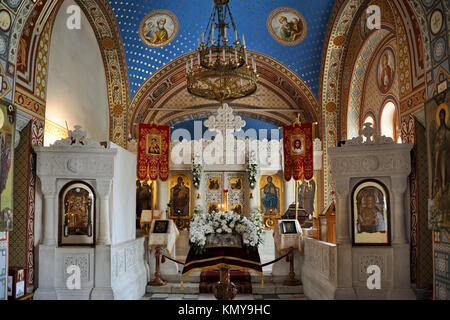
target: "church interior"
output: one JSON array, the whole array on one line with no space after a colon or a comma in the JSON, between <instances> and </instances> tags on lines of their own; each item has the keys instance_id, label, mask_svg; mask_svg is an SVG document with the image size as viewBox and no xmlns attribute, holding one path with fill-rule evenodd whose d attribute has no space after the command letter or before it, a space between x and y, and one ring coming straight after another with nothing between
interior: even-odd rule
<instances>
[{"instance_id":1,"label":"church interior","mask_svg":"<svg viewBox=\"0 0 450 320\"><path fill-rule=\"evenodd\" d=\"M449 48L450 2L446 0L271 0L251 1L223 0L133 1L97 0L0 0L0 300L450 300L450 139Z\"/></svg>"}]
</instances>

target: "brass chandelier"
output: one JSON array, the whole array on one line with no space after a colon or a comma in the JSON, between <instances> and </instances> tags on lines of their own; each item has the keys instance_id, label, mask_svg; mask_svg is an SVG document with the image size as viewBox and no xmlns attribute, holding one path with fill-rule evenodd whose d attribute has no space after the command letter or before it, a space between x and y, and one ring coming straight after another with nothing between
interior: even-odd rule
<instances>
[{"instance_id":1,"label":"brass chandelier","mask_svg":"<svg viewBox=\"0 0 450 320\"><path fill-rule=\"evenodd\" d=\"M216 100L220 102L242 98L251 95L256 91L257 87L258 76L255 62L252 57L252 65L250 66L246 47L245 36L242 34L242 42L234 21L228 4L230 0L214 0L215 4L207 26L206 30L198 40L197 58L191 57L191 60L187 62L186 66L187 88L189 93L195 96L211 100ZM230 42L228 28L234 33L234 42Z\"/></svg>"}]
</instances>

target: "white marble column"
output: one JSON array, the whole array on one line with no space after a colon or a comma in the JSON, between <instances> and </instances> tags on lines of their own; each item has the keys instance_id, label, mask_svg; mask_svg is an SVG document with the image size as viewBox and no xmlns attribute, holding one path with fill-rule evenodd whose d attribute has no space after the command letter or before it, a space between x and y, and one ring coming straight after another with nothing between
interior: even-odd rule
<instances>
[{"instance_id":1,"label":"white marble column","mask_svg":"<svg viewBox=\"0 0 450 320\"><path fill-rule=\"evenodd\" d=\"M56 194L56 179L52 178L45 178L41 180L42 191L44 199L44 211L43 209L44 217L44 233L43 244L50 247L56 247L56 232L57 227L55 226L56 216L55 204Z\"/></svg>"},{"instance_id":2,"label":"white marble column","mask_svg":"<svg viewBox=\"0 0 450 320\"><path fill-rule=\"evenodd\" d=\"M406 228L405 205L405 194L407 187L407 176L393 176L392 179L392 189L394 204L394 208L393 212L394 216L393 223L393 231L394 231L392 244L404 244L409 242L406 235Z\"/></svg>"},{"instance_id":3,"label":"white marble column","mask_svg":"<svg viewBox=\"0 0 450 320\"><path fill-rule=\"evenodd\" d=\"M109 202L111 190L111 180L98 180L97 183L97 190L99 194L100 200L99 230L98 235L98 239L97 243L100 245L111 245L110 227L109 206Z\"/></svg>"},{"instance_id":4,"label":"white marble column","mask_svg":"<svg viewBox=\"0 0 450 320\"><path fill-rule=\"evenodd\" d=\"M288 209L290 204L294 203L295 201L295 189L294 191L295 185L295 181L296 180L292 179L289 181L285 181L283 176L284 186L283 195L284 193L283 202L283 210L282 214L284 214Z\"/></svg>"},{"instance_id":5,"label":"white marble column","mask_svg":"<svg viewBox=\"0 0 450 320\"><path fill-rule=\"evenodd\" d=\"M339 244L351 243L350 232L350 223L348 206L349 184L349 179L345 178L340 178L336 183L336 220L336 242Z\"/></svg>"},{"instance_id":6,"label":"white marble column","mask_svg":"<svg viewBox=\"0 0 450 320\"><path fill-rule=\"evenodd\" d=\"M157 182L158 190L158 201L157 205L158 209L163 211L164 212L164 216L166 216L166 213L167 205L169 202L169 191L168 189L169 181L161 181L159 178Z\"/></svg>"}]
</instances>

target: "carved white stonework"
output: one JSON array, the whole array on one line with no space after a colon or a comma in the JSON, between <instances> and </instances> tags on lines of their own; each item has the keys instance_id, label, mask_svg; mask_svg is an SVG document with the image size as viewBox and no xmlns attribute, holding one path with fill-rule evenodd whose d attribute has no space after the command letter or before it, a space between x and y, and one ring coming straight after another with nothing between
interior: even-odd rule
<instances>
[{"instance_id":1,"label":"carved white stonework","mask_svg":"<svg viewBox=\"0 0 450 320\"><path fill-rule=\"evenodd\" d=\"M210 116L204 123L205 127L211 131L215 131L222 132L223 137L226 130L231 130L240 131L244 126L245 128L246 123L240 116L234 115L233 110L229 105L225 103L224 105L217 110L217 116Z\"/></svg>"},{"instance_id":2,"label":"carved white stonework","mask_svg":"<svg viewBox=\"0 0 450 320\"><path fill-rule=\"evenodd\" d=\"M414 297L410 282L410 271L409 242L406 232L409 228L406 218L409 214L409 206L405 206L405 199L404 195L407 188L408 177L411 171L411 144L395 144L392 139L378 136L375 131L370 125L366 124L364 129L360 131L360 136L349 141L343 146L328 149L332 176L336 186L337 199L336 204L336 236L339 259L337 267L338 277L337 288L350 296L354 294L363 299L371 294L366 285L367 275L367 266L374 265L380 267L382 273L383 291L379 291L380 298L393 299L397 298L408 299ZM352 231L354 227L352 217L352 192L357 184L368 179L379 181L387 188L387 198L389 202L390 214L389 218L391 243L386 246L367 246L363 248L352 245Z\"/></svg>"},{"instance_id":3,"label":"carved white stonework","mask_svg":"<svg viewBox=\"0 0 450 320\"><path fill-rule=\"evenodd\" d=\"M336 263L336 246L331 244L314 240L315 239L305 238L304 253L305 259L305 263L313 270L330 281L334 281L336 275L335 271Z\"/></svg>"},{"instance_id":4,"label":"carved white stonework","mask_svg":"<svg viewBox=\"0 0 450 320\"><path fill-rule=\"evenodd\" d=\"M79 267L81 272L80 274L81 276L81 280L84 281L88 281L90 280L89 276L90 272L89 273L90 267L89 254L73 254L64 256L63 273L65 275L65 279L67 279L69 275L67 272L68 267L74 265Z\"/></svg>"},{"instance_id":5,"label":"carved white stonework","mask_svg":"<svg viewBox=\"0 0 450 320\"><path fill-rule=\"evenodd\" d=\"M97 190L101 198L102 197L107 197L109 196L111 191L111 187L112 181L110 180L98 180L97 183Z\"/></svg>"},{"instance_id":6,"label":"carved white stonework","mask_svg":"<svg viewBox=\"0 0 450 320\"><path fill-rule=\"evenodd\" d=\"M88 139L86 131L83 131L81 125L75 125L73 130L69 130L68 134L69 136L68 138L56 141L53 146L56 147L73 147L94 148L102 148L99 142Z\"/></svg>"},{"instance_id":7,"label":"carved white stonework","mask_svg":"<svg viewBox=\"0 0 450 320\"><path fill-rule=\"evenodd\" d=\"M144 238L136 239L135 218L136 155L112 143L102 146L97 142L87 139L87 135L78 126L70 134L70 139L64 139L49 147L34 147L37 156L36 169L44 196L42 217L44 221L36 220L36 224L42 223L43 239L39 247L39 286L36 292L36 299L46 299L50 296L55 299L139 299L145 292L145 286L148 281L144 260ZM96 196L95 209L96 224L95 233L95 248L72 246L58 247L58 238L60 214L58 196L64 186L72 181L84 181L93 187ZM66 272L61 272L69 265L79 265L82 273L83 286L81 291L65 289Z\"/></svg>"},{"instance_id":8,"label":"carved white stonework","mask_svg":"<svg viewBox=\"0 0 450 320\"><path fill-rule=\"evenodd\" d=\"M324 150L322 148L322 142L319 138L315 138L313 142L313 145L314 151L320 151Z\"/></svg>"},{"instance_id":9,"label":"carved white stonework","mask_svg":"<svg viewBox=\"0 0 450 320\"><path fill-rule=\"evenodd\" d=\"M363 255L359 256L359 281L364 282L367 280L368 275L367 271L369 266L377 266L380 268L382 280L386 280L386 256L384 255Z\"/></svg>"},{"instance_id":10,"label":"carved white stonework","mask_svg":"<svg viewBox=\"0 0 450 320\"><path fill-rule=\"evenodd\" d=\"M372 123L365 123L363 129L359 130L359 136L347 141L344 147L352 146L357 145L371 145L376 144L374 145L387 144L393 144L395 143L392 138L378 135L377 131ZM362 138L365 137L365 139Z\"/></svg>"}]
</instances>

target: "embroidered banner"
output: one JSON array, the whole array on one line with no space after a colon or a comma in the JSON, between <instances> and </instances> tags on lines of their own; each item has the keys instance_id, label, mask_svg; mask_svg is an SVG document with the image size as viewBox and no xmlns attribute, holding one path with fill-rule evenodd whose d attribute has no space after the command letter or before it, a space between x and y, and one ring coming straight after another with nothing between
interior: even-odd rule
<instances>
[{"instance_id":1,"label":"embroidered banner","mask_svg":"<svg viewBox=\"0 0 450 320\"><path fill-rule=\"evenodd\" d=\"M283 139L284 161L284 172L285 180L289 181L292 177L296 180L300 180L303 176L307 180L312 179L314 174L313 163L313 133L312 131L313 123L301 125L299 124L283 127Z\"/></svg>"},{"instance_id":2,"label":"embroidered banner","mask_svg":"<svg viewBox=\"0 0 450 320\"><path fill-rule=\"evenodd\" d=\"M144 180L149 176L151 180L155 180L159 177L161 181L167 181L169 174L169 163L170 141L170 126L162 126L146 124L139 124L138 164L137 169L138 173L138 177L140 180Z\"/></svg>"}]
</instances>

